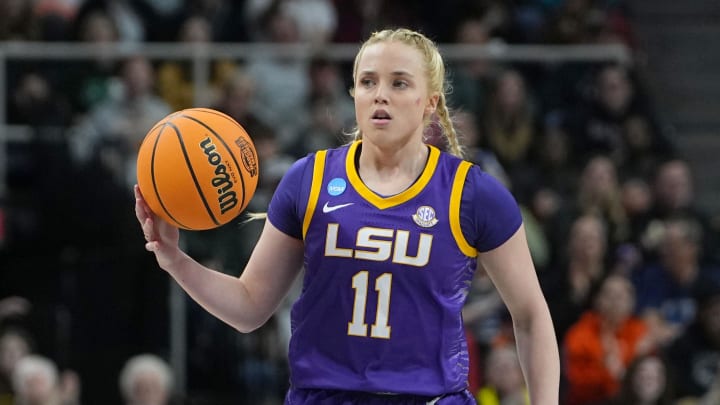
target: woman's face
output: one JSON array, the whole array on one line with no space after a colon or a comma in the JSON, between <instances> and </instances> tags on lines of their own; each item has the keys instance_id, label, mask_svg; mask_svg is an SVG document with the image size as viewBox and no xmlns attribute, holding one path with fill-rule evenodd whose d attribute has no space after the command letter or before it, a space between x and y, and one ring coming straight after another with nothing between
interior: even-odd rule
<instances>
[{"instance_id":1,"label":"woman's face","mask_svg":"<svg viewBox=\"0 0 720 405\"><path fill-rule=\"evenodd\" d=\"M403 145L414 139L421 142L425 118L434 112L439 96L438 94L428 95L428 83L421 53L414 48L399 42L382 42L366 46L358 62L354 87L354 95L357 123L365 140L382 147Z\"/></svg>"},{"instance_id":2,"label":"woman's face","mask_svg":"<svg viewBox=\"0 0 720 405\"><path fill-rule=\"evenodd\" d=\"M665 367L659 359L655 357L648 357L639 364L632 382L634 390L639 400L646 402L652 402L657 400L663 393L666 383Z\"/></svg>"}]
</instances>

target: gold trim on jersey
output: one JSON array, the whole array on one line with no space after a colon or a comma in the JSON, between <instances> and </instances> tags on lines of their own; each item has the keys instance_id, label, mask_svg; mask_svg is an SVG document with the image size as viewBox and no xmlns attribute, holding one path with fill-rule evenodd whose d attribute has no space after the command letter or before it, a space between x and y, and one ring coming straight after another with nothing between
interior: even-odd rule
<instances>
[{"instance_id":1,"label":"gold trim on jersey","mask_svg":"<svg viewBox=\"0 0 720 405\"><path fill-rule=\"evenodd\" d=\"M314 162L312 182L306 210L303 221L303 239L305 239L312 217L316 208L323 180L326 154L327 154L327 150L321 150L316 153Z\"/></svg>"},{"instance_id":2,"label":"gold trim on jersey","mask_svg":"<svg viewBox=\"0 0 720 405\"><path fill-rule=\"evenodd\" d=\"M451 230L454 238L460 250L468 257L477 257L477 249L468 242L462 232L460 221L460 212L461 198L468 172L472 165L469 161L462 161L458 167L454 178L450 197L449 218Z\"/></svg>"},{"instance_id":3,"label":"gold trim on jersey","mask_svg":"<svg viewBox=\"0 0 720 405\"><path fill-rule=\"evenodd\" d=\"M379 209L387 209L401 204L408 201L418 195L428 183L432 176L437 166L440 155L439 149L429 144L429 154L427 163L420 177L409 188L398 194L388 197L381 197L366 186L360 178L355 163L355 156L361 141L356 141L351 144L346 156L346 173L351 184L361 197Z\"/></svg>"}]
</instances>

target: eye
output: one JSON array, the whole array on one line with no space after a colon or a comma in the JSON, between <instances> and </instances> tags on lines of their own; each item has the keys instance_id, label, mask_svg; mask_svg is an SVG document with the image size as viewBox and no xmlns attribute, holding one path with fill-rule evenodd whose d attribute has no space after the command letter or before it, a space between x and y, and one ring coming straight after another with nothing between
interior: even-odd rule
<instances>
[{"instance_id":1,"label":"eye","mask_svg":"<svg viewBox=\"0 0 720 405\"><path fill-rule=\"evenodd\" d=\"M369 78L361 78L359 82L361 86L367 88L371 87L375 84L374 80L373 80Z\"/></svg>"},{"instance_id":2,"label":"eye","mask_svg":"<svg viewBox=\"0 0 720 405\"><path fill-rule=\"evenodd\" d=\"M400 89L404 89L408 87L409 85L406 81L402 80L395 80L393 83L393 87Z\"/></svg>"}]
</instances>

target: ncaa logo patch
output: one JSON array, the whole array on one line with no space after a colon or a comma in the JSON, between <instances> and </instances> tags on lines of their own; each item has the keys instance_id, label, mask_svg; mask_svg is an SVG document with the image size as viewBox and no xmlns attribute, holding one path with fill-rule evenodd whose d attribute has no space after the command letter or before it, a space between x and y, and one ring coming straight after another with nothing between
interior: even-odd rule
<instances>
[{"instance_id":1,"label":"ncaa logo patch","mask_svg":"<svg viewBox=\"0 0 720 405\"><path fill-rule=\"evenodd\" d=\"M342 194L346 189L347 185L346 181L342 178L334 178L327 184L327 192L332 196L337 196Z\"/></svg>"},{"instance_id":2,"label":"ncaa logo patch","mask_svg":"<svg viewBox=\"0 0 720 405\"><path fill-rule=\"evenodd\" d=\"M435 212L433 208L429 206L422 206L417 209L416 213L412 215L414 222L418 225L422 227L428 228L434 226L438 221Z\"/></svg>"}]
</instances>

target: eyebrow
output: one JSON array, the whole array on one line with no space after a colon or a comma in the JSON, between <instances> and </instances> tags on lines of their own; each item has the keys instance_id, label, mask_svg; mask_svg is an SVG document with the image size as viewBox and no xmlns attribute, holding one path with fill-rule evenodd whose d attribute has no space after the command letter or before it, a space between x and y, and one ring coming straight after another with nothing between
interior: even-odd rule
<instances>
[{"instance_id":1,"label":"eyebrow","mask_svg":"<svg viewBox=\"0 0 720 405\"><path fill-rule=\"evenodd\" d=\"M408 71L404 70L398 70L391 72L392 77L393 76L403 76L414 77L414 75ZM378 73L374 70L370 69L367 69L360 71L360 74L376 74Z\"/></svg>"}]
</instances>

